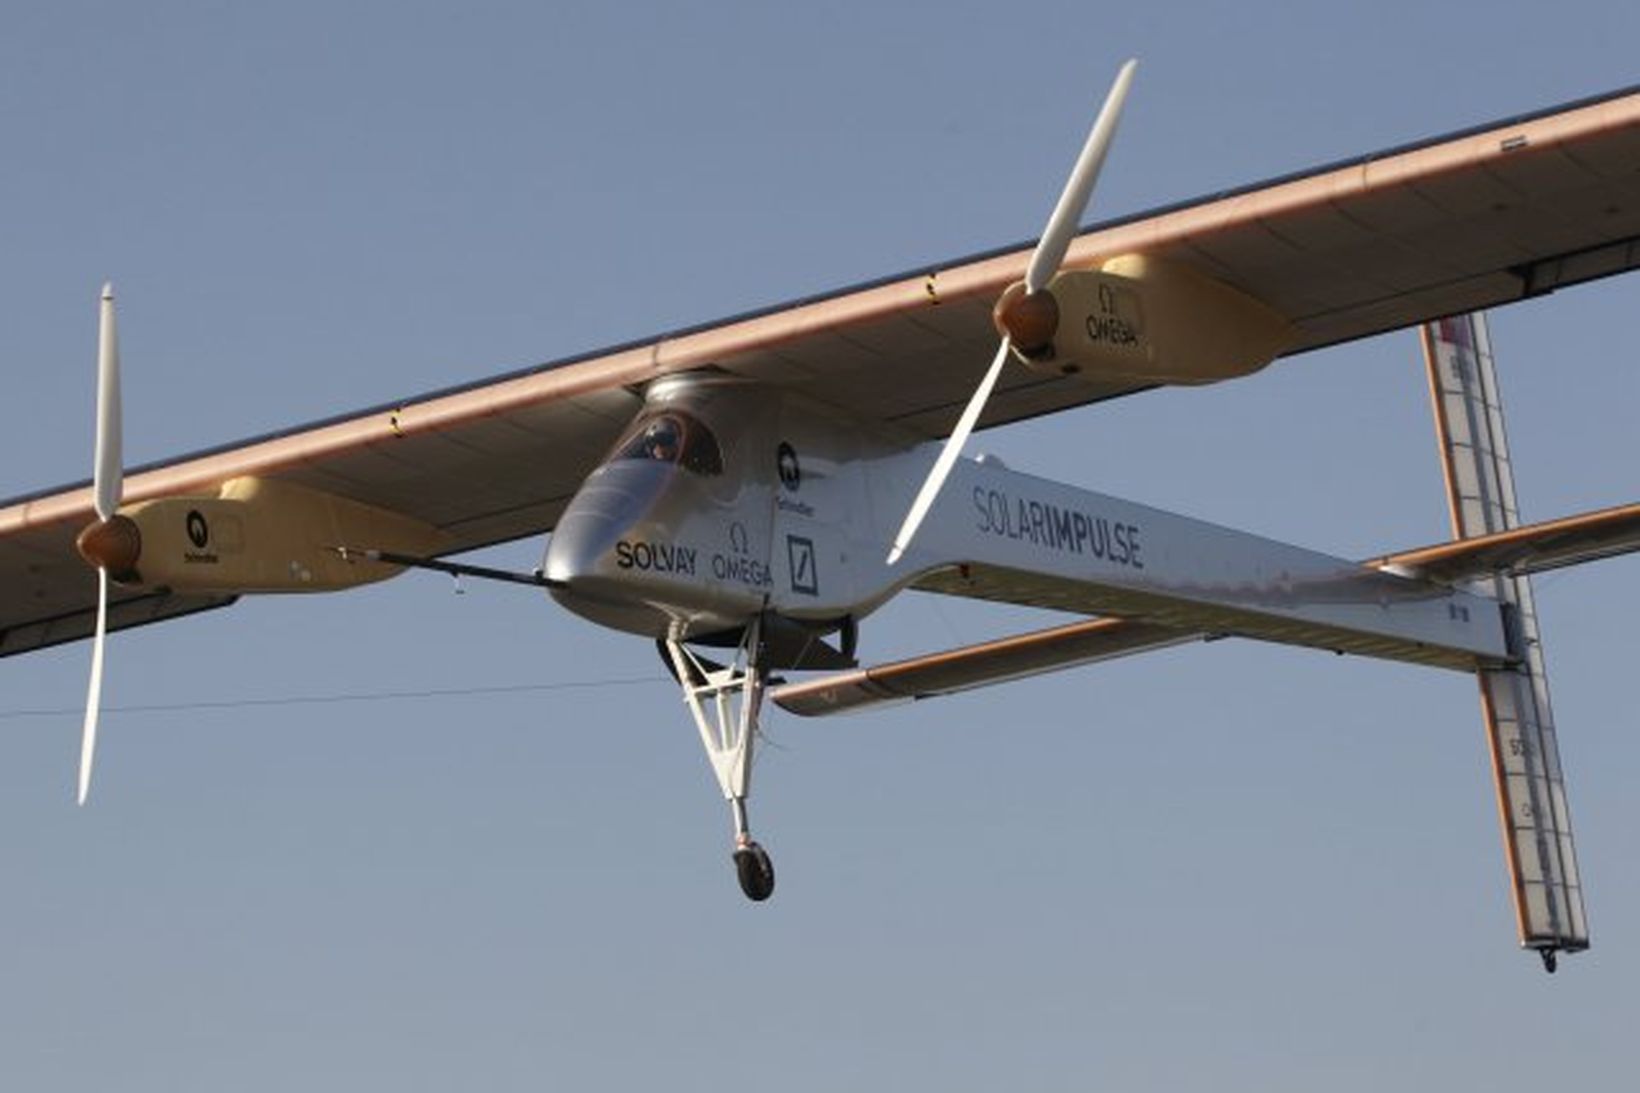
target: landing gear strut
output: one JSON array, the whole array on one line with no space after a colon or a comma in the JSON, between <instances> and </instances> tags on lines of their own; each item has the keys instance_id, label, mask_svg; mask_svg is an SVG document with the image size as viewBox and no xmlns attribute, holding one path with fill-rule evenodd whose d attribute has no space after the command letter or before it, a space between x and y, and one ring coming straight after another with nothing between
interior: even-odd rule
<instances>
[{"instance_id":1,"label":"landing gear strut","mask_svg":"<svg viewBox=\"0 0 1640 1093\"><path fill-rule=\"evenodd\" d=\"M755 740L766 675L761 659L761 617L750 623L733 660L726 668L698 658L679 641L669 638L663 643L721 789L730 806L734 832L733 861L741 889L754 902L766 901L773 893L775 877L770 855L750 835L746 809Z\"/></svg>"}]
</instances>

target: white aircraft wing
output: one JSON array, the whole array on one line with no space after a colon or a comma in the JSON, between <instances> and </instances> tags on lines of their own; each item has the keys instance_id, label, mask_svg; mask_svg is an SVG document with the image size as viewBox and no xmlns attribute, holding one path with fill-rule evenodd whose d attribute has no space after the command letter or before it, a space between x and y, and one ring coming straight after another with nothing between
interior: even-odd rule
<instances>
[{"instance_id":1,"label":"white aircraft wing","mask_svg":"<svg viewBox=\"0 0 1640 1093\"><path fill-rule=\"evenodd\" d=\"M410 517L439 529L451 553L546 531L631 414L644 384L666 373L709 367L774 383L930 439L945 436L995 349L989 310L1005 286L1022 277L1031 246L1023 244L746 315L379 406L128 472L124 502L213 489L231 477L254 476L304 485ZM1172 260L1230 284L1287 317L1297 331L1289 355L1443 316L1507 303L1640 265L1640 88L1628 90L1091 227L1071 244L1066 267L1091 266L1117 255L1144 254ZM93 622L96 583L72 547L73 535L92 518L91 491L84 483L0 502L0 656L86 636ZM1009 369L980 422L983 428L1131 393L1137 385ZM111 628L223 605L230 600L121 592L115 596Z\"/></svg>"}]
</instances>

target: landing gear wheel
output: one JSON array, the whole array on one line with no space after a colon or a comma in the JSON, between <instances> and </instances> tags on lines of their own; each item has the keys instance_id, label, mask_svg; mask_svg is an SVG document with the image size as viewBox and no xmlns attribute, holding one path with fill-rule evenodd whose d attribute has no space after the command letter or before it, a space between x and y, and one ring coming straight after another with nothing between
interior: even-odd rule
<instances>
[{"instance_id":1,"label":"landing gear wheel","mask_svg":"<svg viewBox=\"0 0 1640 1093\"><path fill-rule=\"evenodd\" d=\"M767 852L756 842L750 841L733 851L733 859L741 889L747 898L755 902L765 901L773 894L775 877L771 859Z\"/></svg>"}]
</instances>

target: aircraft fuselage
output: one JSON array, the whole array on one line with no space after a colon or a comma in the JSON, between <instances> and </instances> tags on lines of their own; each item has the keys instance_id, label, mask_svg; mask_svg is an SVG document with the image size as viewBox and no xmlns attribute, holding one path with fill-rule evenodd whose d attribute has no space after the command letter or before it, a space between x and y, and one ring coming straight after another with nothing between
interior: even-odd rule
<instances>
[{"instance_id":1,"label":"aircraft fuselage","mask_svg":"<svg viewBox=\"0 0 1640 1093\"><path fill-rule=\"evenodd\" d=\"M570 504L549 542L543 569L564 606L602 624L655 637L692 638L741 630L753 616L770 615L824 632L869 613L913 582L962 594L1094 614L1133 616L1190 629L1225 632L1459 667L1507 659L1501 612L1491 600L1433 584L1363 568L1358 563L1011 470L995 460L961 460L909 554L888 566L885 544L936 454L936 447L850 418L780 390L717 376L689 374L655 384L639 416Z\"/></svg>"}]
</instances>

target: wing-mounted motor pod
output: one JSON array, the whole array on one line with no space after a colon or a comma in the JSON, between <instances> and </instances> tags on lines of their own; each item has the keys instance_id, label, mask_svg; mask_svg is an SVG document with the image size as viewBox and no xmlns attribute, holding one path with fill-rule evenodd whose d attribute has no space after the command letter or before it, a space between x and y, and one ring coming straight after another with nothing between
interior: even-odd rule
<instances>
[{"instance_id":1,"label":"wing-mounted motor pod","mask_svg":"<svg viewBox=\"0 0 1640 1093\"><path fill-rule=\"evenodd\" d=\"M1262 302L1186 265L1140 254L1128 254L1108 260L1097 270L1061 270L1042 291L1029 295L1023 282L1011 286L997 302L993 320L1025 364L1041 372L1154 383L1194 385L1247 375L1264 367L1289 345L1295 332L1288 320Z\"/></svg>"},{"instance_id":2,"label":"wing-mounted motor pod","mask_svg":"<svg viewBox=\"0 0 1640 1093\"><path fill-rule=\"evenodd\" d=\"M79 551L94 565L103 566L117 583L196 591L260 593L333 591L381 580L401 572L402 567L339 552L341 547L368 548L424 557L441 552L442 536L434 527L402 515L326 492L272 479L245 477L225 481L216 495L165 497L124 507L114 519L91 525L79 536Z\"/></svg>"}]
</instances>

